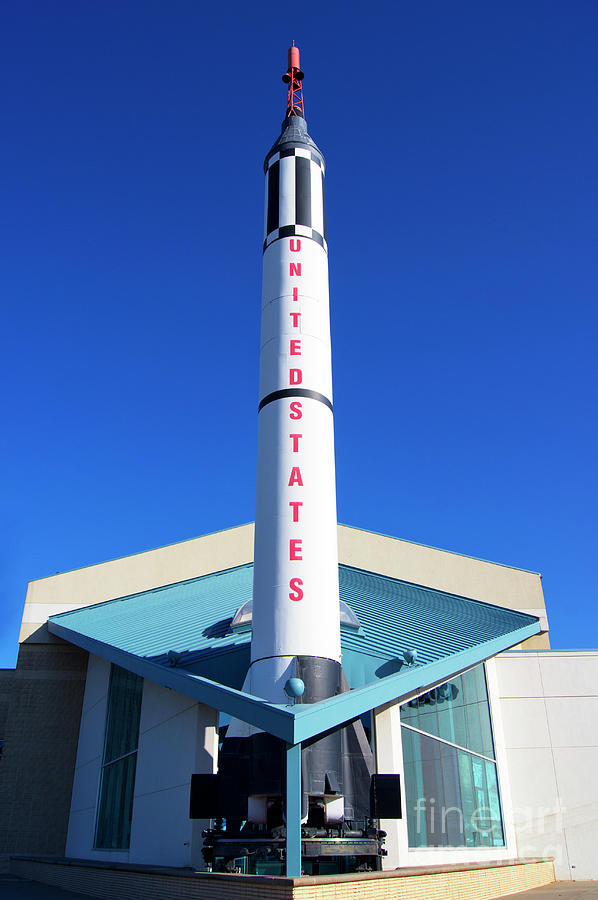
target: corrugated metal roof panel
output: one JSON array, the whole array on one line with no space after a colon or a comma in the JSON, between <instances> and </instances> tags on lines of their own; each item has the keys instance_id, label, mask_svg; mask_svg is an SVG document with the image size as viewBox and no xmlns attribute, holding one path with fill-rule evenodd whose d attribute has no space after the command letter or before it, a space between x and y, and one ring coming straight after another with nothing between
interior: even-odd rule
<instances>
[{"instance_id":1,"label":"corrugated metal roof panel","mask_svg":"<svg viewBox=\"0 0 598 900\"><path fill-rule=\"evenodd\" d=\"M237 608L251 598L253 565L243 566L54 616L50 620L93 639L166 666L169 649L184 654L180 665L192 672L240 689L249 661L250 632L231 632L230 623ZM419 665L430 663L512 632L536 621L533 616L346 566L339 566L340 596L356 613L362 626L360 632L342 628L343 663L351 688L357 688L399 671L403 665L402 655L405 650L417 650Z\"/></svg>"}]
</instances>

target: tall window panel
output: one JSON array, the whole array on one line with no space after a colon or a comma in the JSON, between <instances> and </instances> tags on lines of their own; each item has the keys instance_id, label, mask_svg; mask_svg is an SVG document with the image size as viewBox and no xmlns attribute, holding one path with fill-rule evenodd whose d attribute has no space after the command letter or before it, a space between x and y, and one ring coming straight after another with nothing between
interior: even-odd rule
<instances>
[{"instance_id":1,"label":"tall window panel","mask_svg":"<svg viewBox=\"0 0 598 900\"><path fill-rule=\"evenodd\" d=\"M401 706L401 716L409 847L495 847L504 845L504 838L495 755L484 667L481 665Z\"/></svg>"},{"instance_id":2,"label":"tall window panel","mask_svg":"<svg viewBox=\"0 0 598 900\"><path fill-rule=\"evenodd\" d=\"M143 679L117 666L112 664L110 678L104 748L95 836L95 847L99 849L129 849L130 836L137 755Z\"/></svg>"}]
</instances>

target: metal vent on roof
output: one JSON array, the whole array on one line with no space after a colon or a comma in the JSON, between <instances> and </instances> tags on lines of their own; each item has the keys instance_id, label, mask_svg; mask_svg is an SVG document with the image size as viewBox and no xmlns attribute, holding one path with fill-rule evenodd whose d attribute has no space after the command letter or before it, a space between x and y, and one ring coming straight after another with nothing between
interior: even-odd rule
<instances>
[{"instance_id":1,"label":"metal vent on roof","mask_svg":"<svg viewBox=\"0 0 598 900\"><path fill-rule=\"evenodd\" d=\"M231 622L230 629L236 632L241 632L250 630L252 622L252 612L253 600L248 600L239 607L235 613ZM355 613L346 602L339 600L340 622L341 626L356 630L360 630L360 623Z\"/></svg>"}]
</instances>

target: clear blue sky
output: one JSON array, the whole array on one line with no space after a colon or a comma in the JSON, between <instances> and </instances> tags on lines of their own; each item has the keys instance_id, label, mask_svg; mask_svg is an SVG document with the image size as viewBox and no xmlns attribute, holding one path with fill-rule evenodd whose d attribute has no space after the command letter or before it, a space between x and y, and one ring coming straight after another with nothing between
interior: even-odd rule
<instances>
[{"instance_id":1,"label":"clear blue sky","mask_svg":"<svg viewBox=\"0 0 598 900\"><path fill-rule=\"evenodd\" d=\"M326 155L339 518L341 522L543 573L554 647L598 646L595 567L596 543L597 134L596 124L598 7L594 0L505 2L238 4L135 0L4 3L0 60L2 99L0 281L2 305L1 399L0 665L12 666L27 581L242 523L253 519L264 155L278 134L286 103L281 79L291 38L301 46L308 130Z\"/></svg>"}]
</instances>

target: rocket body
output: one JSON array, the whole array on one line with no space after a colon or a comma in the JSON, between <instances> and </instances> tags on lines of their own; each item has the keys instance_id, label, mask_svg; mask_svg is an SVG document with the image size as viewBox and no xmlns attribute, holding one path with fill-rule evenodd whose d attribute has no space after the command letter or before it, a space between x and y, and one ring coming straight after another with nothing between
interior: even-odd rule
<instances>
[{"instance_id":1,"label":"rocket body","mask_svg":"<svg viewBox=\"0 0 598 900\"><path fill-rule=\"evenodd\" d=\"M302 103L295 104L299 72L289 64L289 105L280 135L265 159L266 190L265 195L258 421L258 439L251 658L242 690L272 703L289 704L286 688L298 703L316 703L350 689L341 666L341 648L328 273L324 188L325 166L323 156L307 132ZM315 842L312 851L319 857L323 836L334 837L335 853L378 859L380 845L369 829L372 756L361 721L357 719L305 743L301 751L301 820ZM285 814L285 746L280 739L238 719L230 721L219 755L219 808L226 819L226 836L211 831L208 854L230 858L247 853L245 842L251 836L275 854Z\"/></svg>"},{"instance_id":2,"label":"rocket body","mask_svg":"<svg viewBox=\"0 0 598 900\"><path fill-rule=\"evenodd\" d=\"M341 665L340 621L327 246L324 191L325 165L323 156L309 135L305 124L298 49L293 45L289 51L287 114L280 135L263 163L266 176L258 418L258 439L251 658L242 690L275 704L301 703L312 704L350 690ZM224 817L205 833L204 858L217 871L235 871L239 857L245 858L246 872L259 873L259 865L282 865L286 827L286 746L280 738L233 718L221 745L217 775L198 775L192 790L193 817ZM306 871L318 874L321 857L325 872L380 867L383 836L372 823L373 756L361 721L357 718L306 741L301 748L301 843Z\"/></svg>"},{"instance_id":3,"label":"rocket body","mask_svg":"<svg viewBox=\"0 0 598 900\"><path fill-rule=\"evenodd\" d=\"M285 702L284 685L293 672L293 661L298 655L340 661L340 636L337 535L327 248L325 239L324 192L324 160L307 134L304 119L292 117L266 160L266 187L261 326L258 440L251 674L251 692L276 702Z\"/></svg>"},{"instance_id":4,"label":"rocket body","mask_svg":"<svg viewBox=\"0 0 598 900\"><path fill-rule=\"evenodd\" d=\"M267 156L258 419L258 448L251 659L243 690L274 703L288 704L285 687L291 678L300 678L305 690L296 702L315 703L349 689L341 665L339 592L327 248L325 232L324 163L322 155L308 134L304 118L290 115L283 124L282 133ZM315 802L323 823L364 822L369 810L370 749L358 721L313 741L302 750L302 808L304 821L311 821ZM281 741L246 723L231 721L220 757L223 789L229 814L256 824L271 822L272 809L281 809L279 798L284 794ZM238 783L241 765L245 766L246 801L240 810Z\"/></svg>"}]
</instances>

